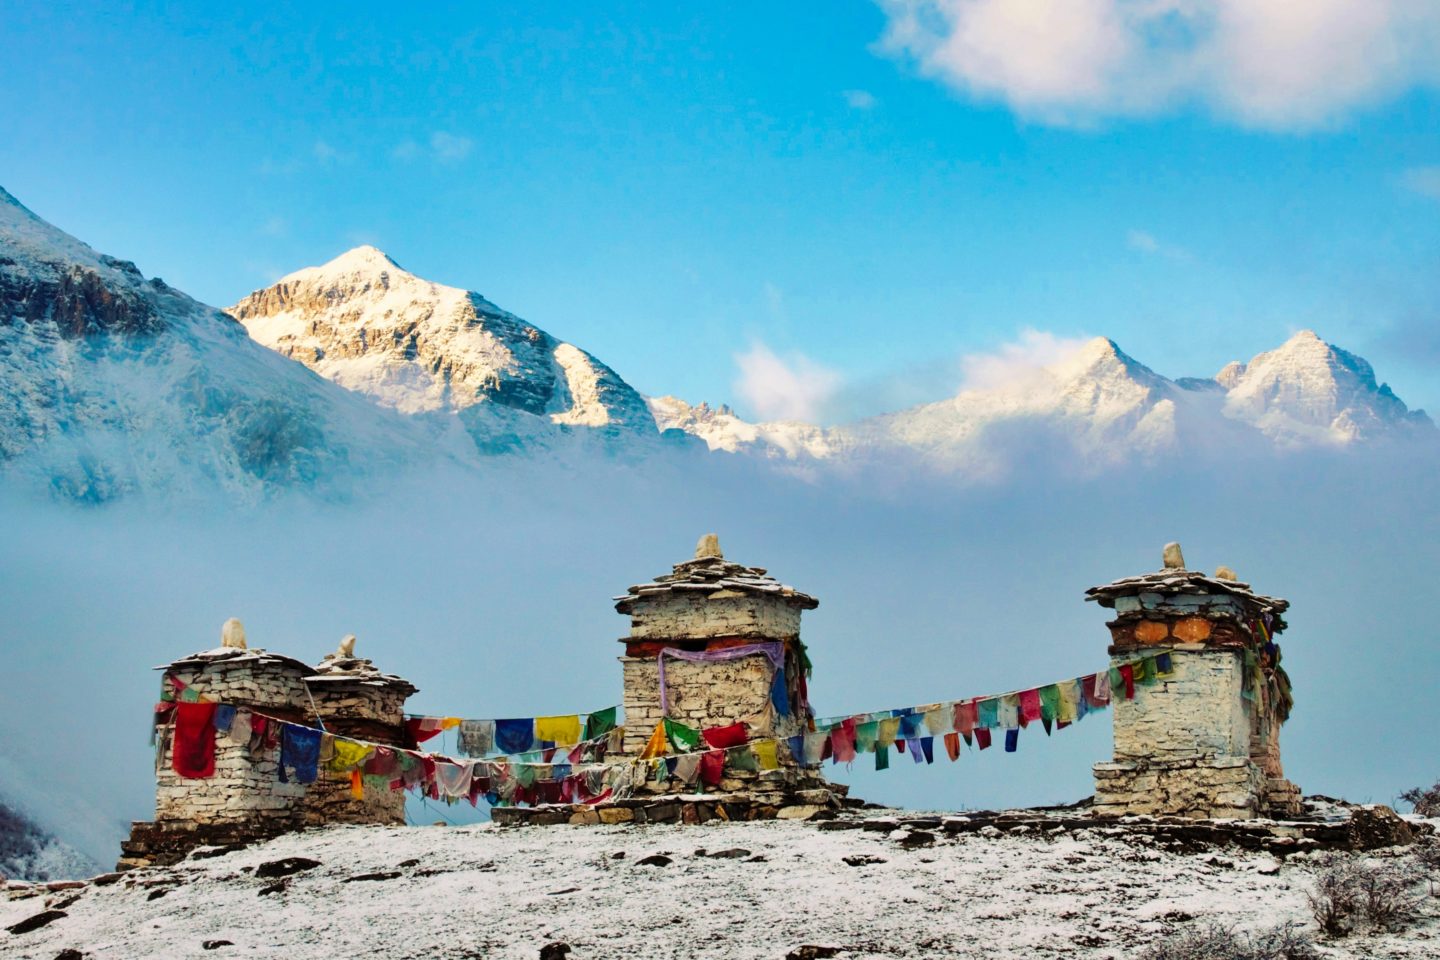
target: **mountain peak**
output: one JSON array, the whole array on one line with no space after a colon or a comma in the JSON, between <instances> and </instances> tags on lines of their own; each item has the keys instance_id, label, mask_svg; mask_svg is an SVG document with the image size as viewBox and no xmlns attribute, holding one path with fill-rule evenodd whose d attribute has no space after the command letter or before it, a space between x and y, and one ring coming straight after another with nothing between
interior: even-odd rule
<instances>
[{"instance_id":1,"label":"mountain peak","mask_svg":"<svg viewBox=\"0 0 1440 960\"><path fill-rule=\"evenodd\" d=\"M322 265L317 270L327 273L369 273L388 270L399 270L404 272L404 268L397 263L385 252L372 245L365 244L350 249Z\"/></svg>"}]
</instances>

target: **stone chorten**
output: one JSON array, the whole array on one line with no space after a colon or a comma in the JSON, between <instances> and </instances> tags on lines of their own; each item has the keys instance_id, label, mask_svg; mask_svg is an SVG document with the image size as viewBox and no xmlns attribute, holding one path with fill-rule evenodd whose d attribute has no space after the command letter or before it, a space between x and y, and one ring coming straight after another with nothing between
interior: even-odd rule
<instances>
[{"instance_id":1,"label":"stone chorten","mask_svg":"<svg viewBox=\"0 0 1440 960\"><path fill-rule=\"evenodd\" d=\"M1096 815L1150 814L1206 818L1286 817L1300 813L1299 789L1284 779L1279 752L1279 729L1291 709L1290 683L1279 663L1279 647L1272 639L1285 629L1286 600L1259 595L1224 566L1211 577L1185 568L1179 544L1169 544L1164 551L1164 567L1158 572L1125 578L1087 590L1087 598L1115 611L1117 617L1109 623L1112 663L1117 665L1157 651L1170 650L1174 674L1137 689L1134 700L1117 699L1113 706L1114 759L1094 765Z\"/></svg>"},{"instance_id":2,"label":"stone chorten","mask_svg":"<svg viewBox=\"0 0 1440 960\"><path fill-rule=\"evenodd\" d=\"M173 772L169 720L157 718L156 811L154 822L134 822L129 840L122 842L121 869L177 862L198 846L246 843L321 822L396 823L397 801L388 793L361 801L350 800L348 778L334 781L324 771L311 786L278 780L279 747L251 746L223 733L216 738L214 776L202 779L186 779ZM327 730L386 743L400 743L403 736L403 702L416 688L400 678L381 675L366 661L328 657L318 669L286 655L248 648L240 622L232 619L223 627L221 647L190 655L156 668L205 699L254 710L279 720L315 726L317 707Z\"/></svg>"},{"instance_id":3,"label":"stone chorten","mask_svg":"<svg viewBox=\"0 0 1440 960\"><path fill-rule=\"evenodd\" d=\"M329 733L396 747L406 745L404 704L418 689L402 677L384 674L370 660L354 657L354 635L345 637L336 653L326 655L305 682L325 728ZM405 796L401 791L365 790L363 800L351 796L349 779L322 776L307 791L303 804L307 823L405 824Z\"/></svg>"},{"instance_id":4,"label":"stone chorten","mask_svg":"<svg viewBox=\"0 0 1440 960\"><path fill-rule=\"evenodd\" d=\"M699 730L745 722L752 739L789 737L807 731L813 718L806 687L807 654L800 638L801 612L818 607L818 599L772 579L765 570L725 560L714 533L700 539L694 558L673 566L672 573L632 587L615 601L617 612L630 616L631 626L622 658L625 729L622 754L630 757L642 753L654 728L666 717ZM779 752L782 769L759 774L728 770L720 791L755 793L762 803L795 804L797 790L804 793L798 803L836 805L843 791L800 767L782 745ZM664 649L711 654L752 644L776 644L783 666L784 712L773 703L776 667L765 654L702 662L666 657L663 706L657 660Z\"/></svg>"}]
</instances>

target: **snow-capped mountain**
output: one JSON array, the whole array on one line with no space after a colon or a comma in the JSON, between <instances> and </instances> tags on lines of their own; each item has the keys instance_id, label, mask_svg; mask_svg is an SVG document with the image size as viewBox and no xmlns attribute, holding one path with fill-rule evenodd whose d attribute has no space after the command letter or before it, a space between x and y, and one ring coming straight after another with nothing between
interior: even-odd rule
<instances>
[{"instance_id":1,"label":"snow-capped mountain","mask_svg":"<svg viewBox=\"0 0 1440 960\"><path fill-rule=\"evenodd\" d=\"M1420 428L1434 428L1424 411L1410 411L1385 383L1378 383L1371 365L1366 360L1323 341L1312 331L1302 329L1277 349L1259 354L1248 363L1233 362L1225 366L1214 379L1226 389L1225 415L1254 425L1275 441L1287 445L1333 444L1342 445Z\"/></svg>"},{"instance_id":2,"label":"snow-capped mountain","mask_svg":"<svg viewBox=\"0 0 1440 960\"><path fill-rule=\"evenodd\" d=\"M673 397L650 398L650 407L661 429L679 429L704 441L711 450L799 460L882 460L898 451L915 455L933 467L984 476L1003 473L1024 450L1080 467L1100 467L1134 457L1156 456L1181 442L1210 445L1238 439L1258 439L1281 446L1342 445L1423 431L1433 433L1433 422L1421 411L1409 411L1363 359L1328 344L1310 331L1301 331L1276 350L1260 354L1249 363L1231 362L1215 378L1166 378L1133 359L1107 338L1094 338L1052 364L1012 372L1007 381L962 390L951 398L829 429L796 422L749 423L726 406L692 405Z\"/></svg>"},{"instance_id":3,"label":"snow-capped mountain","mask_svg":"<svg viewBox=\"0 0 1440 960\"><path fill-rule=\"evenodd\" d=\"M99 502L132 492L201 493L216 490L250 500L282 485L337 491L380 466L403 463L418 452L396 416L378 413L373 406L255 343L233 319L174 290L158 278L146 280L134 264L103 255L39 218L0 188L0 470L68 499Z\"/></svg>"},{"instance_id":4,"label":"snow-capped mountain","mask_svg":"<svg viewBox=\"0 0 1440 960\"><path fill-rule=\"evenodd\" d=\"M869 419L836 431L858 447L882 450L899 447L911 450L944 467L988 470L996 458L996 444L1044 442L1049 447L1060 444L1069 456L1106 462L1137 450L1154 452L1168 447L1176 441L1178 408L1187 401L1178 386L1128 356L1110 339L1096 337L1060 361L1033 369L1002 384L963 390L952 398Z\"/></svg>"},{"instance_id":5,"label":"snow-capped mountain","mask_svg":"<svg viewBox=\"0 0 1440 960\"><path fill-rule=\"evenodd\" d=\"M656 438L655 424L641 396L607 366L572 344L566 343L492 304L477 293L424 280L407 271L375 247L361 245L320 266L302 269L244 298L228 310L258 342L303 363L324 377L403 413L454 411L486 453L542 440L547 433L594 433L619 442Z\"/></svg>"},{"instance_id":6,"label":"snow-capped mountain","mask_svg":"<svg viewBox=\"0 0 1440 960\"><path fill-rule=\"evenodd\" d=\"M744 453L760 457L794 459L802 457L821 459L832 456L842 448L839 442L826 428L794 420L753 423L740 419L728 405L723 404L713 407L704 402L692 405L674 396L647 397L645 399L660 431L678 430L703 440L709 449L729 453Z\"/></svg>"}]
</instances>

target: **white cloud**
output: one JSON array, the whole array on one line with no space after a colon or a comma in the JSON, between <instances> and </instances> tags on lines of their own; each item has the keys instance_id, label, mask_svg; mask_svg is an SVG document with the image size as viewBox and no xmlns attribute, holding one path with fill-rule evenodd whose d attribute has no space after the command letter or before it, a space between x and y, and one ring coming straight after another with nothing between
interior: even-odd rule
<instances>
[{"instance_id":1,"label":"white cloud","mask_svg":"<svg viewBox=\"0 0 1440 960\"><path fill-rule=\"evenodd\" d=\"M841 377L837 372L797 353L783 359L758 341L748 350L734 356L740 374L735 383L736 392L760 419L817 421L821 410L840 387Z\"/></svg>"},{"instance_id":2,"label":"white cloud","mask_svg":"<svg viewBox=\"0 0 1440 960\"><path fill-rule=\"evenodd\" d=\"M420 154L420 147L414 140L406 139L394 147L391 151L391 156L399 160L407 161L415 159Z\"/></svg>"},{"instance_id":3,"label":"white cloud","mask_svg":"<svg viewBox=\"0 0 1440 960\"><path fill-rule=\"evenodd\" d=\"M454 162L463 159L470 153L474 143L470 138L456 135L441 131L437 131L431 135L430 144L436 158L443 162Z\"/></svg>"},{"instance_id":4,"label":"white cloud","mask_svg":"<svg viewBox=\"0 0 1440 960\"><path fill-rule=\"evenodd\" d=\"M924 72L977 99L1003 102L1029 120L1066 125L1084 125L1110 117L1154 114L1194 101L1246 126L1293 130L1334 124L1353 111L1418 87L1440 85L1440 4L1426 0L879 0L890 17L881 47L890 53L913 57Z\"/></svg>"},{"instance_id":5,"label":"white cloud","mask_svg":"<svg viewBox=\"0 0 1440 960\"><path fill-rule=\"evenodd\" d=\"M967 355L961 359L962 390L976 390L1013 389L1037 378L1044 368L1068 358L1087 344L1090 339L1060 337L1048 332L1027 329L1022 331L1018 340L1003 345L993 352Z\"/></svg>"},{"instance_id":6,"label":"white cloud","mask_svg":"<svg viewBox=\"0 0 1440 960\"><path fill-rule=\"evenodd\" d=\"M876 107L878 102L874 95L868 91L860 89L849 89L841 92L848 106L856 110L867 111Z\"/></svg>"},{"instance_id":7,"label":"white cloud","mask_svg":"<svg viewBox=\"0 0 1440 960\"><path fill-rule=\"evenodd\" d=\"M1179 246L1163 242L1149 232L1138 229L1130 229L1126 235L1126 244L1131 249L1149 255L1161 257L1179 262L1191 262L1194 258L1189 251Z\"/></svg>"},{"instance_id":8,"label":"white cloud","mask_svg":"<svg viewBox=\"0 0 1440 960\"><path fill-rule=\"evenodd\" d=\"M1435 200L1440 200L1440 166L1423 166L1409 169L1401 175L1401 184L1408 190Z\"/></svg>"}]
</instances>

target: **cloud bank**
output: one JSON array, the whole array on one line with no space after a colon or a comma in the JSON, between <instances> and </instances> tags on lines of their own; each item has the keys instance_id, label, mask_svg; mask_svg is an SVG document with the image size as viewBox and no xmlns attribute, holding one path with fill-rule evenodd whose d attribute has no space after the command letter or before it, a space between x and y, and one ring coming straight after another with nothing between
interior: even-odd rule
<instances>
[{"instance_id":1,"label":"cloud bank","mask_svg":"<svg viewBox=\"0 0 1440 960\"><path fill-rule=\"evenodd\" d=\"M735 385L739 397L761 420L798 420L813 422L820 420L822 410L841 385L841 378L839 373L801 354L795 353L786 358L780 357L762 343L756 342L747 350L734 356L739 372Z\"/></svg>"},{"instance_id":2,"label":"cloud bank","mask_svg":"<svg viewBox=\"0 0 1440 960\"><path fill-rule=\"evenodd\" d=\"M1003 103L1029 121L1078 127L1111 118L1152 115L1197 103L1242 126L1280 130L1301 130L1335 125L1354 112L1415 89L1440 85L1440 6L1428 0L1168 0L881 0L889 21L879 47L890 54L913 59L922 71L974 99Z\"/></svg>"}]
</instances>

